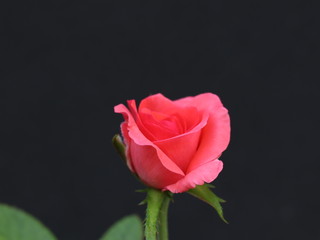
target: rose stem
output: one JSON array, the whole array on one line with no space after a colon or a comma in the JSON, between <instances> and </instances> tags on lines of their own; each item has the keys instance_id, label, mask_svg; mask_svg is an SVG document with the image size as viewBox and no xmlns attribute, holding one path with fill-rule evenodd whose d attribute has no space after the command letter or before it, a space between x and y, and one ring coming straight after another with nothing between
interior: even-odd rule
<instances>
[{"instance_id":1,"label":"rose stem","mask_svg":"<svg viewBox=\"0 0 320 240\"><path fill-rule=\"evenodd\" d=\"M171 198L169 195L165 194L165 197L163 201L162 206L160 210L159 217L159 240L167 240L169 239L168 234L168 210L171 199Z\"/></svg>"}]
</instances>

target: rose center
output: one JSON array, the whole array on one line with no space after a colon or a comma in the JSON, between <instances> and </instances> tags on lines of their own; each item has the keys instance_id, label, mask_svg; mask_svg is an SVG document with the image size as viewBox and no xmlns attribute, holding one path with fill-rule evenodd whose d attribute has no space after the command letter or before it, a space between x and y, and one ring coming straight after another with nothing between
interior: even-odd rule
<instances>
[{"instance_id":1,"label":"rose center","mask_svg":"<svg viewBox=\"0 0 320 240\"><path fill-rule=\"evenodd\" d=\"M146 135L150 140L155 141L171 138L185 133L187 132L199 123L200 119L198 111L194 108L188 108L182 109L181 108L179 112L175 112L168 114L161 112L153 111L149 109L145 108L140 111L139 115L140 115L141 122L145 131Z\"/></svg>"},{"instance_id":2,"label":"rose center","mask_svg":"<svg viewBox=\"0 0 320 240\"><path fill-rule=\"evenodd\" d=\"M160 140L170 138L181 134L185 132L185 126L184 121L181 120L177 114L170 115L162 114L164 113L154 112L149 110L145 110L140 115L143 124L149 134L147 135L151 135L152 139L149 140Z\"/></svg>"}]
</instances>

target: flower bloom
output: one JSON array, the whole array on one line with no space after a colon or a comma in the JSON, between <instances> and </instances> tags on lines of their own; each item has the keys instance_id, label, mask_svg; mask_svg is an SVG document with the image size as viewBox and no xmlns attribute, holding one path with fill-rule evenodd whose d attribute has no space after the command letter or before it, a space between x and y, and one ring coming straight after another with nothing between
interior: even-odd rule
<instances>
[{"instance_id":1,"label":"flower bloom","mask_svg":"<svg viewBox=\"0 0 320 240\"><path fill-rule=\"evenodd\" d=\"M230 139L230 121L227 109L222 104L218 96L211 93L205 93L192 97L188 97L172 101L161 94L152 95L142 100L138 108L137 108L135 100L127 100L128 108L122 104L117 105L114 109L116 113L121 113L125 120L121 125L122 134L126 148L126 155L128 168L133 172L147 185L157 189L168 190L174 193L184 192L199 185L211 182L215 179L223 168L223 164L218 158L227 147Z\"/></svg>"}]
</instances>

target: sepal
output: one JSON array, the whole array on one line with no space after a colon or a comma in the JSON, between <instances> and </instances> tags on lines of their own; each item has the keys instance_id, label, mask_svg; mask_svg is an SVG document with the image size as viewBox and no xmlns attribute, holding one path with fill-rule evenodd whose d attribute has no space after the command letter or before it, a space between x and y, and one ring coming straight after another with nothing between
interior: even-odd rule
<instances>
[{"instance_id":1,"label":"sepal","mask_svg":"<svg viewBox=\"0 0 320 240\"><path fill-rule=\"evenodd\" d=\"M122 140L120 135L118 134L116 134L112 139L112 143L116 150L120 156L125 162L127 161L126 156L126 148Z\"/></svg>"},{"instance_id":2,"label":"sepal","mask_svg":"<svg viewBox=\"0 0 320 240\"><path fill-rule=\"evenodd\" d=\"M203 185L195 187L197 188L191 189L188 192L188 193L207 203L215 209L222 220L226 223L228 223L226 219L225 219L223 215L223 211L222 207L220 203L222 203L226 202L226 201L222 199L212 192L213 191L209 189L212 188L212 185L206 184Z\"/></svg>"}]
</instances>

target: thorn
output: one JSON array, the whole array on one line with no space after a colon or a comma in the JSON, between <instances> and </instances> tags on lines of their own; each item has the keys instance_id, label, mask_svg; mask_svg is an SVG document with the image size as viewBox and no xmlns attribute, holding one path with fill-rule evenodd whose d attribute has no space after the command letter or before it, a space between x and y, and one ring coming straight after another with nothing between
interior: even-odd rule
<instances>
[{"instance_id":1,"label":"thorn","mask_svg":"<svg viewBox=\"0 0 320 240\"><path fill-rule=\"evenodd\" d=\"M139 206L143 205L147 203L147 200L145 199L138 204Z\"/></svg>"},{"instance_id":2,"label":"thorn","mask_svg":"<svg viewBox=\"0 0 320 240\"><path fill-rule=\"evenodd\" d=\"M148 188L144 188L146 189L140 189L134 191L136 192L143 193L148 191Z\"/></svg>"}]
</instances>

